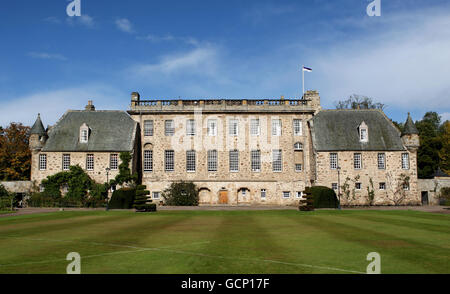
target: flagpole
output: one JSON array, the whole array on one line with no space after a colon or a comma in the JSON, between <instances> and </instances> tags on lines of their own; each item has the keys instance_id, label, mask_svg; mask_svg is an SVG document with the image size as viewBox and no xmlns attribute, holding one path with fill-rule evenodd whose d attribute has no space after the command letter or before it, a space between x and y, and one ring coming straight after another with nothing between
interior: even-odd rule
<instances>
[{"instance_id":1,"label":"flagpole","mask_svg":"<svg viewBox=\"0 0 450 294\"><path fill-rule=\"evenodd\" d=\"M304 89L304 66L303 64L301 69L302 73L302 98L303 100L305 90Z\"/></svg>"}]
</instances>

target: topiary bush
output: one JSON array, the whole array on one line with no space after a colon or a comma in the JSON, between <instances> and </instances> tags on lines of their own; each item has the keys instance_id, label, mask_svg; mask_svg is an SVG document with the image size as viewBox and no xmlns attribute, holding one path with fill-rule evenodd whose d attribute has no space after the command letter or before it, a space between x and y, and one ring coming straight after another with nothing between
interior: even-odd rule
<instances>
[{"instance_id":1,"label":"topiary bush","mask_svg":"<svg viewBox=\"0 0 450 294\"><path fill-rule=\"evenodd\" d=\"M338 199L337 199L335 191L333 189L323 186L313 186L315 187L311 187L311 191L314 201L314 207L317 208L338 208Z\"/></svg>"},{"instance_id":2,"label":"topiary bush","mask_svg":"<svg viewBox=\"0 0 450 294\"><path fill-rule=\"evenodd\" d=\"M156 210L156 204L147 202L151 201L148 195L151 193L147 190L145 185L138 185L136 188L136 195L134 201L134 205L133 205L136 210L136 212L155 212Z\"/></svg>"},{"instance_id":3,"label":"topiary bush","mask_svg":"<svg viewBox=\"0 0 450 294\"><path fill-rule=\"evenodd\" d=\"M123 188L117 190L113 192L111 199L108 205L109 209L129 209L133 208L133 204L136 193L136 189L127 188Z\"/></svg>"},{"instance_id":4,"label":"topiary bush","mask_svg":"<svg viewBox=\"0 0 450 294\"><path fill-rule=\"evenodd\" d=\"M195 184L191 182L186 182L183 181L179 182L173 182L169 188L163 191L162 196L164 198L166 205L173 206L198 206L199 200L198 190Z\"/></svg>"}]
</instances>

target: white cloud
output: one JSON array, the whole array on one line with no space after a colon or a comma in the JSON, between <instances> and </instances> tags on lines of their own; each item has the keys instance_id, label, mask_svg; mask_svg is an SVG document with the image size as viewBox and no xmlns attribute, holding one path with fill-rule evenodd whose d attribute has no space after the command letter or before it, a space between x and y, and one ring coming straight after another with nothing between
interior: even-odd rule
<instances>
[{"instance_id":1,"label":"white cloud","mask_svg":"<svg viewBox=\"0 0 450 294\"><path fill-rule=\"evenodd\" d=\"M441 122L444 122L448 120L450 121L450 112L444 112L446 113L442 113L440 114L441 118Z\"/></svg>"},{"instance_id":2,"label":"white cloud","mask_svg":"<svg viewBox=\"0 0 450 294\"><path fill-rule=\"evenodd\" d=\"M129 20L125 18L121 18L116 20L115 23L118 29L124 32L129 33L134 33L133 25L132 24Z\"/></svg>"},{"instance_id":3,"label":"white cloud","mask_svg":"<svg viewBox=\"0 0 450 294\"><path fill-rule=\"evenodd\" d=\"M94 18L86 14L83 14L80 16L67 17L67 23L70 25L82 25L90 28L94 26Z\"/></svg>"},{"instance_id":4,"label":"white cloud","mask_svg":"<svg viewBox=\"0 0 450 294\"><path fill-rule=\"evenodd\" d=\"M29 52L28 55L29 56L33 58L42 59L52 59L64 61L68 59L64 56L60 54L55 54L43 52Z\"/></svg>"},{"instance_id":5,"label":"white cloud","mask_svg":"<svg viewBox=\"0 0 450 294\"><path fill-rule=\"evenodd\" d=\"M135 75L143 77L156 74L162 74L167 75L184 73L206 75L213 75L216 68L218 50L210 46L199 47L189 51L178 54L164 56L158 63L150 64L145 64L135 65L131 70Z\"/></svg>"},{"instance_id":6,"label":"white cloud","mask_svg":"<svg viewBox=\"0 0 450 294\"><path fill-rule=\"evenodd\" d=\"M161 36L150 34L143 36L137 36L136 38L137 40L141 40L148 41L154 43L166 42L179 41L188 44L188 45L199 46L201 45L199 41L196 39L192 37L176 37L172 35L169 34L164 36Z\"/></svg>"},{"instance_id":7,"label":"white cloud","mask_svg":"<svg viewBox=\"0 0 450 294\"><path fill-rule=\"evenodd\" d=\"M88 100L93 100L96 109L101 110L111 109L126 110L129 100L128 94L127 94L107 85L85 85L78 87L66 88L53 90L41 91L35 93L31 93L3 102L0 111L0 125L5 126L12 122L22 122L23 124L31 126L34 122L38 113L41 113L41 117L45 125L52 125L69 109L83 109Z\"/></svg>"},{"instance_id":8,"label":"white cloud","mask_svg":"<svg viewBox=\"0 0 450 294\"><path fill-rule=\"evenodd\" d=\"M340 99L354 93L368 95L390 106L406 109L450 108L450 86L449 82L450 68L450 13L427 12L421 11L414 17L409 14L410 21L402 15L384 22L390 24L385 31L375 33L371 31L364 37L357 40L341 42L335 46L319 50L310 61L314 67L316 76L322 86L326 88L326 95L333 99Z\"/></svg>"}]
</instances>

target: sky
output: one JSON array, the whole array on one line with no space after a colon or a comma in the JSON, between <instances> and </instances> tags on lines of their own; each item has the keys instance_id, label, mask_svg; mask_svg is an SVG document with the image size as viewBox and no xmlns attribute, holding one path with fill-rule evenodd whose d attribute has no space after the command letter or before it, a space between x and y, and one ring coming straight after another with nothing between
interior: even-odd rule
<instances>
[{"instance_id":1,"label":"sky","mask_svg":"<svg viewBox=\"0 0 450 294\"><path fill-rule=\"evenodd\" d=\"M323 108L334 108L335 102L355 94L368 96L387 105L385 112L391 119L401 122L405 121L409 111L416 121L428 111L437 111L444 119L450 119L450 4L448 0L381 0L381 15L371 17L365 12L370 0L306 0L282 1L190 0L176 1L130 0L126 1L100 0L81 0L81 16L68 16L66 10L71 0L13 0L0 3L0 125L5 126L11 122L20 122L31 126L39 112L45 125L52 125L69 109L83 109L88 100L93 100L97 109L129 109L130 93L137 90L141 95L141 99L248 98L299 98L302 92L301 73L302 65L312 68L312 73L305 73L305 89L318 90Z\"/></svg>"}]
</instances>

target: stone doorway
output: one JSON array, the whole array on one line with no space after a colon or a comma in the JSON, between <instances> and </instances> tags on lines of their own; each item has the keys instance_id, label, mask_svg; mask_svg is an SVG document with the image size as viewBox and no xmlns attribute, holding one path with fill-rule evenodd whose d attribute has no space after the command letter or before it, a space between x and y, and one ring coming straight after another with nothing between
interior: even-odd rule
<instances>
[{"instance_id":1,"label":"stone doorway","mask_svg":"<svg viewBox=\"0 0 450 294\"><path fill-rule=\"evenodd\" d=\"M422 205L429 205L428 192L426 191L422 191L421 194Z\"/></svg>"},{"instance_id":2,"label":"stone doorway","mask_svg":"<svg viewBox=\"0 0 450 294\"><path fill-rule=\"evenodd\" d=\"M219 193L219 204L228 204L228 190L220 190Z\"/></svg>"}]
</instances>

